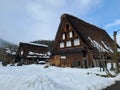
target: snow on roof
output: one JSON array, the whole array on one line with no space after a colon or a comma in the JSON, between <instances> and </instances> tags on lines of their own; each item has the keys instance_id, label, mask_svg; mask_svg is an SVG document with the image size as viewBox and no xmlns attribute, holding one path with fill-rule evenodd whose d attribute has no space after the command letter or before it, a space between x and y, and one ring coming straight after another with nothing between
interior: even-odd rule
<instances>
[{"instance_id":1,"label":"snow on roof","mask_svg":"<svg viewBox=\"0 0 120 90\"><path fill-rule=\"evenodd\" d=\"M24 42L26 43L23 42L21 43L28 44L38 46L48 47L48 45L41 44L35 43L28 43Z\"/></svg>"},{"instance_id":2,"label":"snow on roof","mask_svg":"<svg viewBox=\"0 0 120 90\"><path fill-rule=\"evenodd\" d=\"M48 47L48 45L41 44L33 43L28 43L30 44L38 46Z\"/></svg>"},{"instance_id":3,"label":"snow on roof","mask_svg":"<svg viewBox=\"0 0 120 90\"><path fill-rule=\"evenodd\" d=\"M37 56L26 56L29 58L37 58Z\"/></svg>"},{"instance_id":4,"label":"snow on roof","mask_svg":"<svg viewBox=\"0 0 120 90\"><path fill-rule=\"evenodd\" d=\"M104 41L101 41L101 44L97 42L95 40L92 40L90 37L87 38L90 40L92 46L96 47L99 51L108 52L110 51L110 52L113 52L113 50L110 48L104 43ZM102 45L104 45L102 46ZM104 46L104 47L103 47Z\"/></svg>"},{"instance_id":5,"label":"snow on roof","mask_svg":"<svg viewBox=\"0 0 120 90\"><path fill-rule=\"evenodd\" d=\"M101 41L105 48L111 52L112 52L114 51L103 42L105 41Z\"/></svg>"},{"instance_id":6,"label":"snow on roof","mask_svg":"<svg viewBox=\"0 0 120 90\"><path fill-rule=\"evenodd\" d=\"M29 53L27 54L32 55L45 55L45 54L32 52L33 51L29 51Z\"/></svg>"},{"instance_id":7,"label":"snow on roof","mask_svg":"<svg viewBox=\"0 0 120 90\"><path fill-rule=\"evenodd\" d=\"M44 53L38 53L30 51L27 53L30 55L35 55L46 56L50 56L52 54L50 52Z\"/></svg>"},{"instance_id":8,"label":"snow on roof","mask_svg":"<svg viewBox=\"0 0 120 90\"><path fill-rule=\"evenodd\" d=\"M28 56L26 57L31 58L50 58L50 53L48 53L48 52L44 54L40 53L37 53L30 51L28 52Z\"/></svg>"},{"instance_id":9,"label":"snow on roof","mask_svg":"<svg viewBox=\"0 0 120 90\"><path fill-rule=\"evenodd\" d=\"M49 56L41 56L31 55L33 56L29 55L28 54L27 58L45 58L49 59L51 57Z\"/></svg>"}]
</instances>

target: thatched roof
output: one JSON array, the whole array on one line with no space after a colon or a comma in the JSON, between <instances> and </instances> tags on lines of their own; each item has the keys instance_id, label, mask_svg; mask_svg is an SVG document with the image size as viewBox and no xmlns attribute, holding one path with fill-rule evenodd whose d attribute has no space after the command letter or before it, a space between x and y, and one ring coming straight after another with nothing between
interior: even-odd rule
<instances>
[{"instance_id":1,"label":"thatched roof","mask_svg":"<svg viewBox=\"0 0 120 90\"><path fill-rule=\"evenodd\" d=\"M83 39L90 48L96 48L100 51L105 51L109 52L107 51L113 52L114 42L111 38L107 33L106 31L93 25L86 22L80 19L78 19L78 18L68 14L63 14L61 17L61 22L62 24L62 20L66 18L72 26L77 33L78 33L79 37Z\"/></svg>"}]
</instances>

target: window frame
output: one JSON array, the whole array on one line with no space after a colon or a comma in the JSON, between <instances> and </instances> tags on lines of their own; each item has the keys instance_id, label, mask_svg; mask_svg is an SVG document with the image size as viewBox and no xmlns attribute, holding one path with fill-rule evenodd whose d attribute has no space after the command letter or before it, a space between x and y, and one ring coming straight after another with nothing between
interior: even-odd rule
<instances>
[{"instance_id":1,"label":"window frame","mask_svg":"<svg viewBox=\"0 0 120 90\"><path fill-rule=\"evenodd\" d=\"M67 41L66 42L66 47L71 47L72 46L72 42L69 40Z\"/></svg>"},{"instance_id":2,"label":"window frame","mask_svg":"<svg viewBox=\"0 0 120 90\"><path fill-rule=\"evenodd\" d=\"M80 44L80 40L81 39L77 38L75 39L74 40L74 46L79 46Z\"/></svg>"},{"instance_id":3,"label":"window frame","mask_svg":"<svg viewBox=\"0 0 120 90\"><path fill-rule=\"evenodd\" d=\"M65 43L64 42L60 42L59 45L60 48L64 48L65 47Z\"/></svg>"},{"instance_id":4,"label":"window frame","mask_svg":"<svg viewBox=\"0 0 120 90\"><path fill-rule=\"evenodd\" d=\"M65 40L66 38L66 36L64 32L62 35L62 39Z\"/></svg>"},{"instance_id":5,"label":"window frame","mask_svg":"<svg viewBox=\"0 0 120 90\"><path fill-rule=\"evenodd\" d=\"M69 33L69 38L72 38L73 36L73 32L71 30Z\"/></svg>"}]
</instances>

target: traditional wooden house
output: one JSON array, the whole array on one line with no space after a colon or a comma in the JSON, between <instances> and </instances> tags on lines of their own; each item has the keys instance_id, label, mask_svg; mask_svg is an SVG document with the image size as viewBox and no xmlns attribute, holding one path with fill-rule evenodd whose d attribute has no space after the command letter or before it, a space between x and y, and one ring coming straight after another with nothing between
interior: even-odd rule
<instances>
[{"instance_id":1,"label":"traditional wooden house","mask_svg":"<svg viewBox=\"0 0 120 90\"><path fill-rule=\"evenodd\" d=\"M18 62L25 64L39 63L37 62L42 61L47 61L49 58L50 54L48 50L48 46L47 45L32 43L26 43L20 42L17 54L16 58Z\"/></svg>"},{"instance_id":2,"label":"traditional wooden house","mask_svg":"<svg viewBox=\"0 0 120 90\"><path fill-rule=\"evenodd\" d=\"M51 53L52 53L50 61L50 65L60 66L69 67L89 67L93 65L93 60L99 58L102 56L105 58L110 58L110 53L113 53L114 42L111 38L106 32L106 31L95 26L73 16L67 14L63 14L61 17L61 21L59 25L57 33L55 39L54 47Z\"/></svg>"}]
</instances>

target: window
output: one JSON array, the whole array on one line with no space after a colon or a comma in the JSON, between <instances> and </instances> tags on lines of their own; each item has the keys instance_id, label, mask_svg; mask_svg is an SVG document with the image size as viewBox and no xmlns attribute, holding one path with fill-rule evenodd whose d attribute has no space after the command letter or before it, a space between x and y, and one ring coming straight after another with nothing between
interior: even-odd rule
<instances>
[{"instance_id":1,"label":"window","mask_svg":"<svg viewBox=\"0 0 120 90\"><path fill-rule=\"evenodd\" d=\"M23 55L23 49L21 52L21 55Z\"/></svg>"},{"instance_id":2,"label":"window","mask_svg":"<svg viewBox=\"0 0 120 90\"><path fill-rule=\"evenodd\" d=\"M65 34L66 33L62 34L62 38L64 41L65 37Z\"/></svg>"},{"instance_id":3,"label":"window","mask_svg":"<svg viewBox=\"0 0 120 90\"><path fill-rule=\"evenodd\" d=\"M78 39L74 39L74 46L80 45L80 40L77 38Z\"/></svg>"},{"instance_id":4,"label":"window","mask_svg":"<svg viewBox=\"0 0 120 90\"><path fill-rule=\"evenodd\" d=\"M70 47L71 45L71 41L67 41L66 43L66 47Z\"/></svg>"},{"instance_id":5,"label":"window","mask_svg":"<svg viewBox=\"0 0 120 90\"><path fill-rule=\"evenodd\" d=\"M69 24L66 24L66 30L69 30Z\"/></svg>"},{"instance_id":6,"label":"window","mask_svg":"<svg viewBox=\"0 0 120 90\"><path fill-rule=\"evenodd\" d=\"M69 37L72 38L73 36L72 30L70 33L69 31Z\"/></svg>"},{"instance_id":7,"label":"window","mask_svg":"<svg viewBox=\"0 0 120 90\"><path fill-rule=\"evenodd\" d=\"M60 42L60 48L64 48L64 42Z\"/></svg>"},{"instance_id":8,"label":"window","mask_svg":"<svg viewBox=\"0 0 120 90\"><path fill-rule=\"evenodd\" d=\"M66 59L66 56L61 56L60 58L62 59Z\"/></svg>"}]
</instances>

